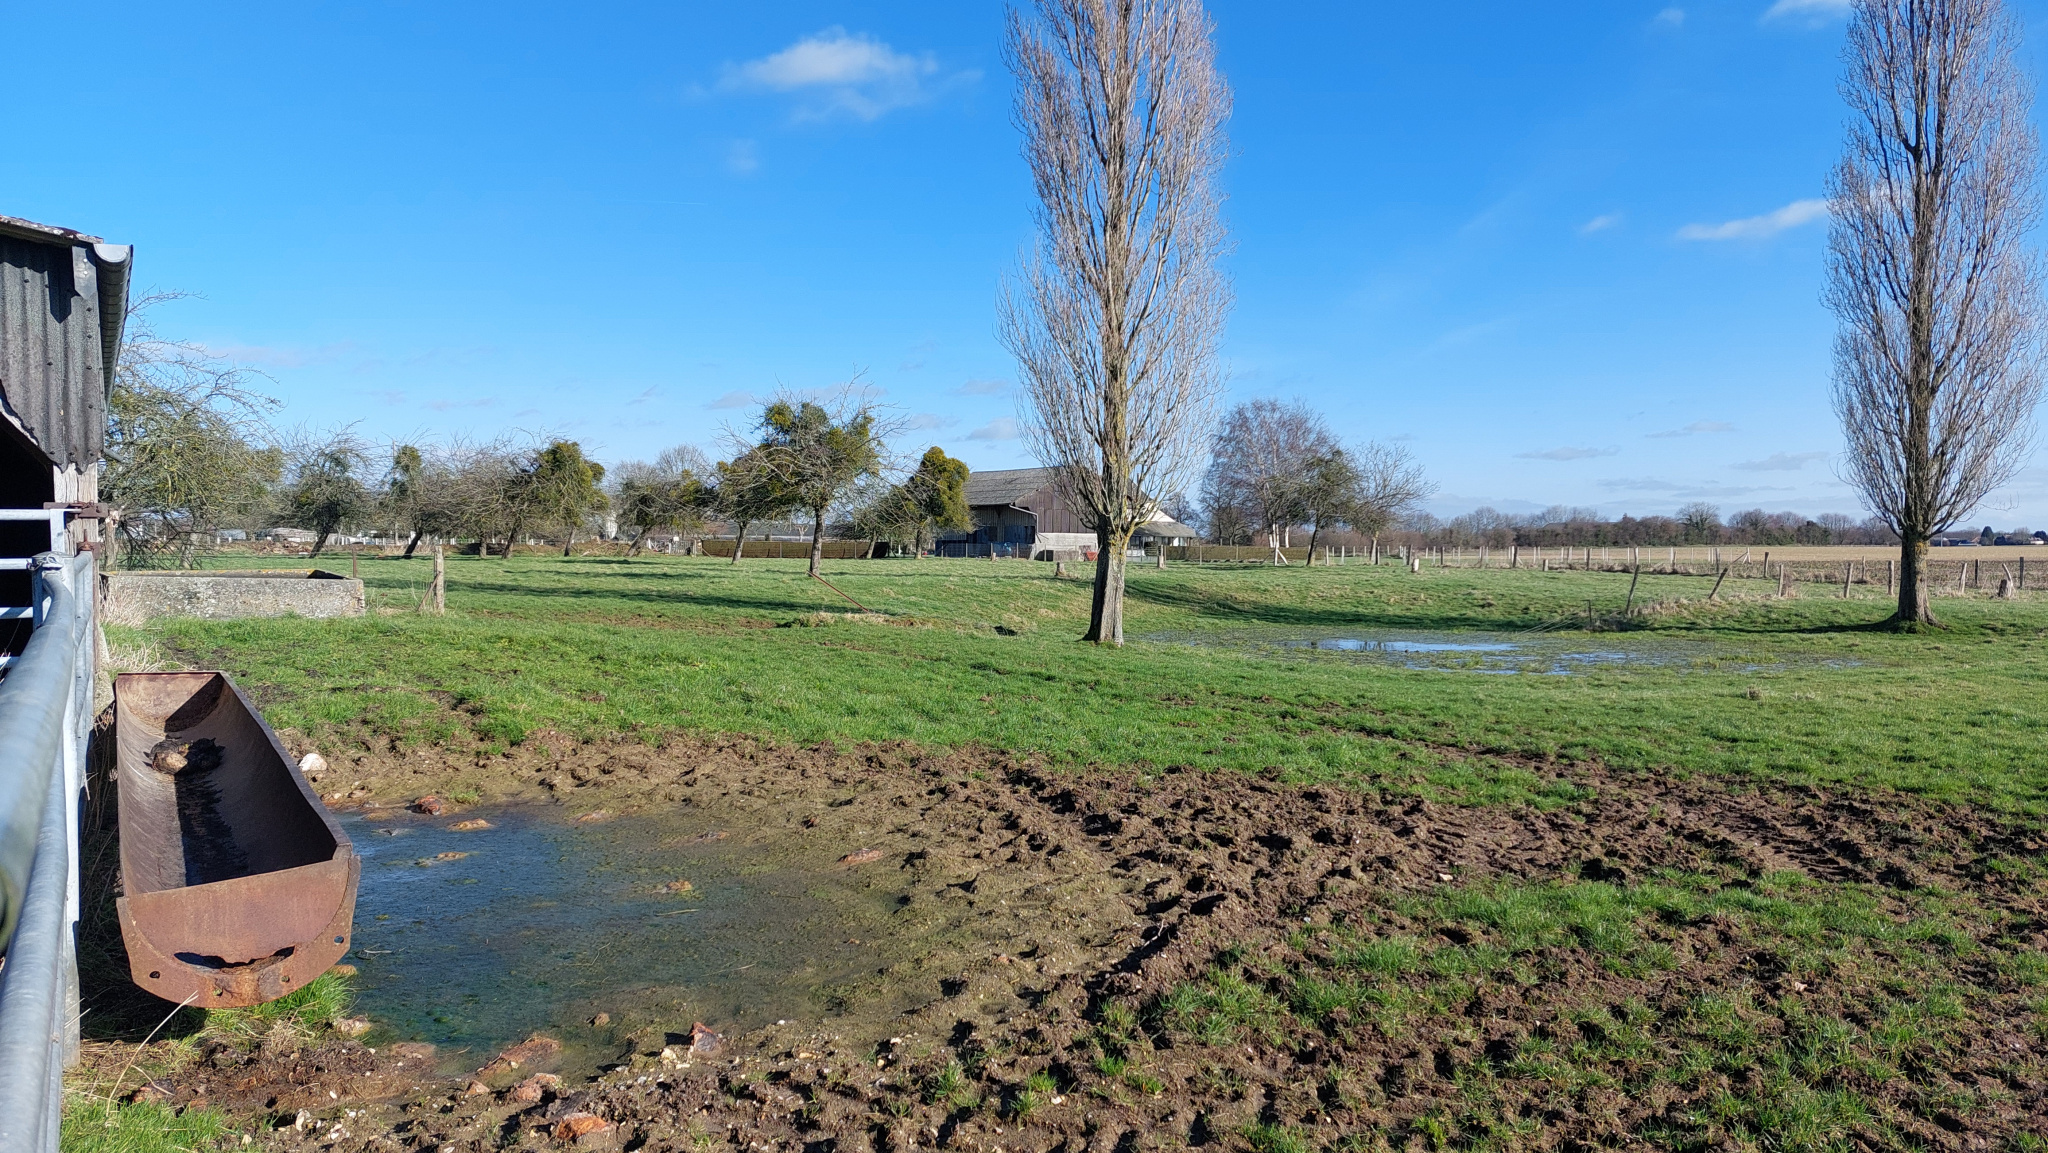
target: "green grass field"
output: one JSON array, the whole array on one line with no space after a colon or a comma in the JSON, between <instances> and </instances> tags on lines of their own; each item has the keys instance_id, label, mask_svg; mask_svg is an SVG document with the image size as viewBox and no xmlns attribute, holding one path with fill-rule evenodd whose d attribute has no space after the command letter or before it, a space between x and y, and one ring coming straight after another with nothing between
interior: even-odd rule
<instances>
[{"instance_id":1,"label":"green grass field","mask_svg":"<svg viewBox=\"0 0 2048 1153\"><path fill-rule=\"evenodd\" d=\"M741 733L797 742L907 740L930 748L978 744L1065 762L1281 771L1293 778L1351 779L1473 802L1538 798L1564 788L1541 762L1597 761L1619 769L1893 788L2036 816L2048 808L2048 775L2036 768L2047 729L2039 703L2048 671L2048 601L1937 600L1949 629L1924 637L1874 629L1888 612L1881 590L1804 585L1787 601L1763 582L1730 582L1710 604L1708 578L1644 576L1635 600L1654 606L1630 629L1586 634L1584 616L1619 613L1630 578L1609 573L1225 566L1131 570L1128 634L1226 638L1257 630L1363 634L1382 629L1519 631L1561 625L1544 643L1677 655L1659 664L1623 664L1574 675L1485 675L1353 658L1135 640L1120 652L1079 643L1089 600L1085 580L1053 581L1049 564L953 560L831 561L829 580L892 623L817 617L854 609L792 560L451 557L447 617L417 615L430 561L364 560L372 614L359 620L167 621L146 631L114 630L117 645L148 639L185 664L232 671L276 724L322 738L513 744L546 727L582 736Z\"/></svg>"}]
</instances>

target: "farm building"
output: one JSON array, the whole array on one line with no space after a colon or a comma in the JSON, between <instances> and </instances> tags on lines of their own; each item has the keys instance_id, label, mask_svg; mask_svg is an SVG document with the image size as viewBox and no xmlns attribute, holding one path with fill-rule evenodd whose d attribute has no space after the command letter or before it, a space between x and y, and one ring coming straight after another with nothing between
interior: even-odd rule
<instances>
[{"instance_id":1,"label":"farm building","mask_svg":"<svg viewBox=\"0 0 2048 1153\"><path fill-rule=\"evenodd\" d=\"M1059 494L1050 469L1032 468L971 473L964 493L975 525L971 532L946 534L937 542L940 555L964 556L991 555L1047 560L1071 558L1096 547L1096 534ZM1161 545L1185 545L1198 539L1195 530L1174 520L1163 511L1154 511L1152 521L1138 531L1132 545L1151 550Z\"/></svg>"},{"instance_id":2,"label":"farm building","mask_svg":"<svg viewBox=\"0 0 2048 1153\"><path fill-rule=\"evenodd\" d=\"M45 551L94 550L102 539L98 486L105 446L110 391L125 324L132 250L71 230L0 216L0 415L0 510L22 510L0 522L0 558L23 559ZM20 568L0 565L0 605L28 604L28 573ZM69 541L60 541L66 530L53 528L49 512L67 509L54 524L68 526Z\"/></svg>"}]
</instances>

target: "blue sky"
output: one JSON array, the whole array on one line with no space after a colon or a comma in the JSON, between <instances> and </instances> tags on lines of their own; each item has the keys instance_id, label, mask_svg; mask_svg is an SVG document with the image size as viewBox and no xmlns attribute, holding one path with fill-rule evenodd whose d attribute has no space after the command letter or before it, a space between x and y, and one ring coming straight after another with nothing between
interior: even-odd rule
<instances>
[{"instance_id":1,"label":"blue sky","mask_svg":"<svg viewBox=\"0 0 2048 1153\"><path fill-rule=\"evenodd\" d=\"M1000 3L815 3L28 5L8 1L9 38L53 50L10 54L10 92L39 94L50 135L0 152L0 211L136 244L140 282L204 295L165 308L158 325L265 370L292 423L349 423L381 438L524 430L572 436L605 461L650 456L674 442L712 446L754 397L864 376L913 426L904 448L938 442L980 470L1031 464L1015 432L1014 367L993 337L995 286L1029 236L1029 192L1010 119ZM1824 234L1823 177L1838 151L1843 113L1835 91L1845 4L1834 0L1417 4L1213 1L1222 64L1237 94L1228 185L1236 304L1225 344L1233 397L1303 398L1351 439L1402 438L1441 484L1438 512L1576 504L1645 514L1703 498L1723 507L1859 512L1830 465L1840 443L1826 395L1831 319L1818 302ZM2048 525L2048 469L2036 467L1976 520ZM2033 65L2048 0L2025 0Z\"/></svg>"}]
</instances>

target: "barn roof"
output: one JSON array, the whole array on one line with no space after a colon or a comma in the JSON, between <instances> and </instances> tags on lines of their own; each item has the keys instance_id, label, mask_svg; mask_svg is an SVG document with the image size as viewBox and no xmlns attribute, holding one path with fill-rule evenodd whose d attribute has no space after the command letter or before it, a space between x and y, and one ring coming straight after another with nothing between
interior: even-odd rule
<instances>
[{"instance_id":1,"label":"barn roof","mask_svg":"<svg viewBox=\"0 0 2048 1153\"><path fill-rule=\"evenodd\" d=\"M1012 504L1021 499L1052 484L1052 471L1043 467L982 472L971 472L965 488L966 503L971 507Z\"/></svg>"},{"instance_id":2,"label":"barn roof","mask_svg":"<svg viewBox=\"0 0 2048 1153\"><path fill-rule=\"evenodd\" d=\"M8 413L56 465L91 466L103 458L108 400L126 317L132 250L77 231L0 215L0 394Z\"/></svg>"}]
</instances>

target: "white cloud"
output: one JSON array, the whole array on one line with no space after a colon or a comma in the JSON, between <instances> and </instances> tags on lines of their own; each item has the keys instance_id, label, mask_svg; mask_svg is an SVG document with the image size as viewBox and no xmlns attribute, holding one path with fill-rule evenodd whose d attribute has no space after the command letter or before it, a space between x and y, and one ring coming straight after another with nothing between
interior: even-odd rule
<instances>
[{"instance_id":1,"label":"white cloud","mask_svg":"<svg viewBox=\"0 0 2048 1153\"><path fill-rule=\"evenodd\" d=\"M944 87L976 78L970 71L943 78L935 55L897 52L886 43L867 34L851 34L838 26L804 38L775 54L727 68L720 85L729 90L748 90L800 95L798 119L823 119L842 114L870 122L893 110L922 103Z\"/></svg>"},{"instance_id":2,"label":"white cloud","mask_svg":"<svg viewBox=\"0 0 2048 1153\"><path fill-rule=\"evenodd\" d=\"M1824 452L1784 453L1780 452L1759 460L1738 463L1732 467L1746 471L1794 471L1802 469L1806 464L1814 461L1826 459L1829 454Z\"/></svg>"},{"instance_id":3,"label":"white cloud","mask_svg":"<svg viewBox=\"0 0 2048 1153\"><path fill-rule=\"evenodd\" d=\"M1010 387L1009 381L990 379L972 379L962 383L952 390L956 394L966 396L977 396L1000 395L1008 391Z\"/></svg>"},{"instance_id":4,"label":"white cloud","mask_svg":"<svg viewBox=\"0 0 2048 1153\"><path fill-rule=\"evenodd\" d=\"M1802 199L1766 214L1714 224L1688 224L1677 232L1678 239L1694 241L1761 240L1821 219L1829 214L1829 202L1824 199Z\"/></svg>"},{"instance_id":5,"label":"white cloud","mask_svg":"<svg viewBox=\"0 0 2048 1153\"><path fill-rule=\"evenodd\" d=\"M1017 420L1012 417L1001 417L967 434L969 440L1001 441L1019 439L1021 432Z\"/></svg>"},{"instance_id":6,"label":"white cloud","mask_svg":"<svg viewBox=\"0 0 2048 1153\"><path fill-rule=\"evenodd\" d=\"M705 406L712 409L733 409L749 407L758 403L758 399L750 392L745 390L733 390L725 393Z\"/></svg>"},{"instance_id":7,"label":"white cloud","mask_svg":"<svg viewBox=\"0 0 2048 1153\"><path fill-rule=\"evenodd\" d=\"M1735 426L1729 422L1711 421L1698 421L1681 428L1646 434L1651 438L1673 438L1699 434L1710 434L1731 432L1735 430Z\"/></svg>"},{"instance_id":8,"label":"white cloud","mask_svg":"<svg viewBox=\"0 0 2048 1153\"><path fill-rule=\"evenodd\" d=\"M1852 7L1852 0L1777 0L1764 15L1763 20L1772 20L1786 18L1804 18L1817 21L1847 15Z\"/></svg>"},{"instance_id":9,"label":"white cloud","mask_svg":"<svg viewBox=\"0 0 2048 1153\"><path fill-rule=\"evenodd\" d=\"M931 413L919 413L913 415L906 420L903 427L907 430L928 430L950 427L957 423L957 418Z\"/></svg>"},{"instance_id":10,"label":"white cloud","mask_svg":"<svg viewBox=\"0 0 2048 1153\"><path fill-rule=\"evenodd\" d=\"M1619 450L1615 448L1561 447L1549 450L1518 453L1517 457L1523 459L1536 459L1558 461L1570 461L1615 455Z\"/></svg>"},{"instance_id":11,"label":"white cloud","mask_svg":"<svg viewBox=\"0 0 2048 1153\"><path fill-rule=\"evenodd\" d=\"M1577 229L1581 235L1589 235L1610 229L1620 224L1623 218L1620 214L1604 214L1591 219Z\"/></svg>"},{"instance_id":12,"label":"white cloud","mask_svg":"<svg viewBox=\"0 0 2048 1153\"><path fill-rule=\"evenodd\" d=\"M1658 13L1653 22L1659 25L1670 27L1682 26L1686 16L1684 9L1677 7L1666 7Z\"/></svg>"},{"instance_id":13,"label":"white cloud","mask_svg":"<svg viewBox=\"0 0 2048 1153\"><path fill-rule=\"evenodd\" d=\"M732 142L728 148L725 163L727 170L738 175L748 175L758 170L760 163L756 143L749 139L740 139Z\"/></svg>"}]
</instances>

